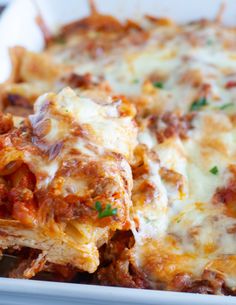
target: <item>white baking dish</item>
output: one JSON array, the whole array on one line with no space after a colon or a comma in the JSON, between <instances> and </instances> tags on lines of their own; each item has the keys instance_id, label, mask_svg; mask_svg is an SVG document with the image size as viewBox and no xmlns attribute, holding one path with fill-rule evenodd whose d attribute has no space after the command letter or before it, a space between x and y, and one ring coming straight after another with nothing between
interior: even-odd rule
<instances>
[{"instance_id":1,"label":"white baking dish","mask_svg":"<svg viewBox=\"0 0 236 305\"><path fill-rule=\"evenodd\" d=\"M0 278L0 305L25 305L29 304L38 305L59 305L82 304L93 305L91 304L104 305L108 304L116 305L120 304L127 305L151 304L156 305L236 305L236 297L210 296L187 293L181 293L120 288L75 284L19 280ZM7 48L14 45L22 45L37 52L43 48L43 38L34 20L39 8L50 29L54 32L59 25L88 14L87 0L35 0L34 4L29 0L15 0L5 12L3 16L0 20L0 82L5 80L9 74L11 69L8 57ZM148 13L153 15L168 16L179 22L196 19L201 17L214 18L221 4L221 0L167 0L163 1L159 0L97 0L96 2L101 12L110 13L120 18L124 18L128 16L134 18L138 18L144 13ZM236 0L223 1L227 4L223 20L229 24L236 24Z\"/></svg>"},{"instance_id":2,"label":"white baking dish","mask_svg":"<svg viewBox=\"0 0 236 305\"><path fill-rule=\"evenodd\" d=\"M29 280L0 279L0 305L70 305L74 304L89 305L236 305L236 297L214 296L210 296L187 293L171 292L147 290L110 287L87 285L50 282L44 282Z\"/></svg>"}]
</instances>

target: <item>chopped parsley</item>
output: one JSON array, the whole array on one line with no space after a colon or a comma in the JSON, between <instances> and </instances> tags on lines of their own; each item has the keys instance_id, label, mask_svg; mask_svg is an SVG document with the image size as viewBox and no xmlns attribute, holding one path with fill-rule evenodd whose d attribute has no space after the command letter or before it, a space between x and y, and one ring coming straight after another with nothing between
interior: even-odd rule
<instances>
[{"instance_id":1,"label":"chopped parsley","mask_svg":"<svg viewBox=\"0 0 236 305\"><path fill-rule=\"evenodd\" d=\"M55 42L59 44L65 44L66 42L65 38L61 36L57 36L55 39Z\"/></svg>"},{"instance_id":2,"label":"chopped parsley","mask_svg":"<svg viewBox=\"0 0 236 305\"><path fill-rule=\"evenodd\" d=\"M219 107L220 110L223 110L230 107L234 106L234 103L230 102L232 103L227 103Z\"/></svg>"},{"instance_id":3,"label":"chopped parsley","mask_svg":"<svg viewBox=\"0 0 236 305\"><path fill-rule=\"evenodd\" d=\"M190 111L197 111L201 109L203 107L207 105L208 105L208 103L206 97L202 97L192 103L191 108L190 106Z\"/></svg>"},{"instance_id":4,"label":"chopped parsley","mask_svg":"<svg viewBox=\"0 0 236 305\"><path fill-rule=\"evenodd\" d=\"M105 208L106 209L103 209L101 204L98 200L95 204L95 208L98 213L98 218L102 218L112 216L117 215L117 208L112 209L111 204L107 204Z\"/></svg>"},{"instance_id":5,"label":"chopped parsley","mask_svg":"<svg viewBox=\"0 0 236 305\"><path fill-rule=\"evenodd\" d=\"M213 40L209 38L206 42L206 44L210 46L211 45L215 42Z\"/></svg>"},{"instance_id":6,"label":"chopped parsley","mask_svg":"<svg viewBox=\"0 0 236 305\"><path fill-rule=\"evenodd\" d=\"M153 86L157 88L163 89L164 87L163 83L161 82L153 82Z\"/></svg>"},{"instance_id":7,"label":"chopped parsley","mask_svg":"<svg viewBox=\"0 0 236 305\"><path fill-rule=\"evenodd\" d=\"M210 169L210 173L214 174L212 175L217 175L219 171L217 166L215 166Z\"/></svg>"},{"instance_id":8,"label":"chopped parsley","mask_svg":"<svg viewBox=\"0 0 236 305\"><path fill-rule=\"evenodd\" d=\"M132 83L135 84L139 83L139 80L137 79L133 79Z\"/></svg>"}]
</instances>

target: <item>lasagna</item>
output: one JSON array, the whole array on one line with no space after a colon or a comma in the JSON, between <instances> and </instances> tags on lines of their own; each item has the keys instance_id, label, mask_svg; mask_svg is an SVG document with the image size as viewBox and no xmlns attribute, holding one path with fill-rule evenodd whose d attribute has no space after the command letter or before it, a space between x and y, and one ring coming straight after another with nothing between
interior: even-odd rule
<instances>
[{"instance_id":1,"label":"lasagna","mask_svg":"<svg viewBox=\"0 0 236 305\"><path fill-rule=\"evenodd\" d=\"M128 19L123 24L111 16L100 15L92 6L91 16L64 26L55 37L44 31L47 46L41 54L34 54L18 46L10 50L13 66L11 78L1 86L2 115L0 123L1 163L0 246L3 252L20 256L24 248L37 250L25 268L19 267L9 273L15 277L33 277L38 271L73 268L73 273L90 272L92 283L129 287L230 295L236 294L236 128L236 29L224 26L219 20L201 20L179 26L169 19L145 16L140 24Z\"/></svg>"},{"instance_id":2,"label":"lasagna","mask_svg":"<svg viewBox=\"0 0 236 305\"><path fill-rule=\"evenodd\" d=\"M120 99L113 102L111 97L101 101L88 95L78 96L71 88L65 88L59 94L49 93L42 96L35 102L34 113L20 123L19 128L14 128L9 115L2 115L3 126L8 119L8 131L3 130L1 137L1 213L0 226L1 237L0 244L2 249L18 247L29 247L41 250L40 258L45 262L65 265L69 264L84 271L94 272L98 266L99 258L98 248L109 240L115 230L128 230L131 225L129 210L131 206L132 174L128 161L131 157L136 137L136 129L127 105L125 110Z\"/></svg>"}]
</instances>

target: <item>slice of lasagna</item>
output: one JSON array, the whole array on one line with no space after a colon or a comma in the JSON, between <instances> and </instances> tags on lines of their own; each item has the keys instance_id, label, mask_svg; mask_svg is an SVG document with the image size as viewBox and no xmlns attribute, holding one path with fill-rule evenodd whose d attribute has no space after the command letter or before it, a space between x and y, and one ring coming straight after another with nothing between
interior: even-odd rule
<instances>
[{"instance_id":1,"label":"slice of lasagna","mask_svg":"<svg viewBox=\"0 0 236 305\"><path fill-rule=\"evenodd\" d=\"M116 230L126 230L130 228L130 216L132 180L132 175L129 163L132 157L134 147L136 143L136 128L132 119L134 112L127 102L120 99L105 98L101 93L92 94L87 92L83 95L77 96L74 91L69 88L64 88L58 95L51 93L41 96L34 105L34 114L22 122L18 128L13 128L10 118L5 115L1 119L0 154L0 249L28 247L41 250L40 263L35 264L37 270L26 271L23 276L29 277L42 268L45 262L73 266L83 271L94 272L99 264L98 248L108 241Z\"/></svg>"}]
</instances>

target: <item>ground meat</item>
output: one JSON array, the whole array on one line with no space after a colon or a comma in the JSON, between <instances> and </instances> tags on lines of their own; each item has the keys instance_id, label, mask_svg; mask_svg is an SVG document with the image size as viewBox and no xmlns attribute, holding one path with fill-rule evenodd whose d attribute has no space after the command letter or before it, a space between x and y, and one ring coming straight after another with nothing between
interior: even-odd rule
<instances>
[{"instance_id":1,"label":"ground meat","mask_svg":"<svg viewBox=\"0 0 236 305\"><path fill-rule=\"evenodd\" d=\"M209 270L204 270L203 275L202 273L201 279L193 281L189 275L185 274L177 276L174 282L174 290L176 290L186 292L191 292L203 294L224 294L225 296L227 288L225 286L225 282L221 275L219 273ZM228 294L232 294L234 292L228 290Z\"/></svg>"},{"instance_id":2,"label":"ground meat","mask_svg":"<svg viewBox=\"0 0 236 305\"><path fill-rule=\"evenodd\" d=\"M235 177L233 177L229 182L227 186L223 187L217 188L212 200L213 204L219 205L220 204L224 206L225 210L225 214L230 217L236 217L236 210L235 206L236 196L236 190Z\"/></svg>"},{"instance_id":3,"label":"ground meat","mask_svg":"<svg viewBox=\"0 0 236 305\"><path fill-rule=\"evenodd\" d=\"M178 136L182 139L186 139L188 131L193 128L192 123L192 121L195 115L193 113L189 113L185 115L180 115L173 113L168 112L160 116L154 116L150 117L149 122L149 127L154 133L155 131L156 137L158 142L161 143L165 141L165 139L170 138L174 136Z\"/></svg>"},{"instance_id":4,"label":"ground meat","mask_svg":"<svg viewBox=\"0 0 236 305\"><path fill-rule=\"evenodd\" d=\"M195 281L191 286L181 291L188 292L204 294L214 294L214 290L209 281L205 280L198 280L200 281Z\"/></svg>"},{"instance_id":5,"label":"ground meat","mask_svg":"<svg viewBox=\"0 0 236 305\"><path fill-rule=\"evenodd\" d=\"M10 92L7 96L6 101L7 99L8 105L15 106L20 106L24 108L27 108L32 109L32 105L29 100L25 97L17 94L10 94Z\"/></svg>"},{"instance_id":6,"label":"ground meat","mask_svg":"<svg viewBox=\"0 0 236 305\"><path fill-rule=\"evenodd\" d=\"M145 276L132 262L130 249L134 246L134 239L131 231L126 232L117 232L114 236L109 244L104 246L100 250L100 256L101 264L99 268L94 277L94 282L104 285L117 286L127 287L134 288L150 288Z\"/></svg>"},{"instance_id":7,"label":"ground meat","mask_svg":"<svg viewBox=\"0 0 236 305\"><path fill-rule=\"evenodd\" d=\"M13 128L13 124L12 115L10 114L6 114L0 113L0 134L3 134L7 132L11 129Z\"/></svg>"},{"instance_id":8,"label":"ground meat","mask_svg":"<svg viewBox=\"0 0 236 305\"><path fill-rule=\"evenodd\" d=\"M130 263L128 259L120 259L106 267L100 269L97 274L97 278L99 283L103 285L116 286L126 287L131 288L150 288L150 287L145 277L135 266Z\"/></svg>"},{"instance_id":9,"label":"ground meat","mask_svg":"<svg viewBox=\"0 0 236 305\"><path fill-rule=\"evenodd\" d=\"M89 73L87 73L83 75L78 74L74 73L72 73L65 78L62 80L65 82L72 88L82 88L80 87L87 89L91 87L94 83L92 80L92 75Z\"/></svg>"}]
</instances>

